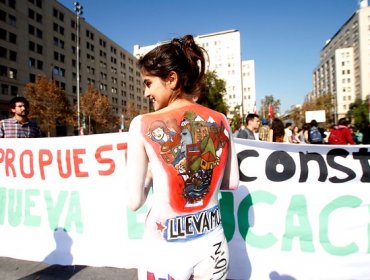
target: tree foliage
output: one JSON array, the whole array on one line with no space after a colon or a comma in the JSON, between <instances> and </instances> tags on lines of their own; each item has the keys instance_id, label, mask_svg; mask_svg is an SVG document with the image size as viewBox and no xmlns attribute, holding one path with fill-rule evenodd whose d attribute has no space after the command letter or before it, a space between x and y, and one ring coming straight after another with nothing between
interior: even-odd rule
<instances>
[{"instance_id":1,"label":"tree foliage","mask_svg":"<svg viewBox=\"0 0 370 280\"><path fill-rule=\"evenodd\" d=\"M354 126L357 128L361 128L367 124L369 123L369 108L367 100L364 101L360 99L356 99L355 102L350 104L350 109L347 114L347 117L353 120L354 122Z\"/></svg>"},{"instance_id":2,"label":"tree foliage","mask_svg":"<svg viewBox=\"0 0 370 280\"><path fill-rule=\"evenodd\" d=\"M325 110L326 120L326 124L325 122L324 127L330 127L330 125L334 123L334 107L332 101L332 95L333 94L329 93L316 98L315 98L309 101L305 101L302 106L301 111L302 109L303 116L301 119L303 125L305 113L307 111Z\"/></svg>"},{"instance_id":3,"label":"tree foliage","mask_svg":"<svg viewBox=\"0 0 370 280\"><path fill-rule=\"evenodd\" d=\"M64 90L58 86L54 80L51 80L42 75L38 75L35 83L28 83L25 88L24 95L30 102L30 118L35 119L38 123L42 131L47 133L48 136L55 131L56 125L65 125L73 123L73 114Z\"/></svg>"},{"instance_id":4,"label":"tree foliage","mask_svg":"<svg viewBox=\"0 0 370 280\"><path fill-rule=\"evenodd\" d=\"M296 107L290 111L289 118L293 123L299 127L302 127L305 122L305 114L302 110L302 107Z\"/></svg>"},{"instance_id":5,"label":"tree foliage","mask_svg":"<svg viewBox=\"0 0 370 280\"><path fill-rule=\"evenodd\" d=\"M99 91L92 88L92 86L89 86L85 93L80 97L80 110L82 114L88 123L88 129L89 133L95 131L96 133L99 129L103 129L111 128L113 124L113 117L111 112L111 108L108 97Z\"/></svg>"},{"instance_id":6,"label":"tree foliage","mask_svg":"<svg viewBox=\"0 0 370 280\"><path fill-rule=\"evenodd\" d=\"M205 86L197 102L204 106L222 113L226 115L228 111L228 107L223 97L226 92L226 82L218 77L215 71L210 71L205 74Z\"/></svg>"},{"instance_id":7,"label":"tree foliage","mask_svg":"<svg viewBox=\"0 0 370 280\"><path fill-rule=\"evenodd\" d=\"M230 121L230 125L233 132L240 128L240 127L243 122L242 118L240 114L240 105L238 106L236 106L233 111L229 112L230 113L232 117Z\"/></svg>"},{"instance_id":8,"label":"tree foliage","mask_svg":"<svg viewBox=\"0 0 370 280\"><path fill-rule=\"evenodd\" d=\"M280 107L281 103L279 99L274 100L276 99L272 96L274 95L268 95L270 96L265 96L261 101L261 107L259 113L260 116L264 118L268 118L269 109L269 105L272 104L273 109L275 117L280 111Z\"/></svg>"}]
</instances>

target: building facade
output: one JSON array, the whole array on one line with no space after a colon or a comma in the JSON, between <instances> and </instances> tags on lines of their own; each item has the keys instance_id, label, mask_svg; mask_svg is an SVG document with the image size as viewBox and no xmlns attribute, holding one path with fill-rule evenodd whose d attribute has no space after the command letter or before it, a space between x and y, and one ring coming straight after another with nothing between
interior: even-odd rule
<instances>
[{"instance_id":1,"label":"building facade","mask_svg":"<svg viewBox=\"0 0 370 280\"><path fill-rule=\"evenodd\" d=\"M237 30L230 30L226 31L195 36L194 37L196 42L207 51L209 59L208 64L208 70L217 72L217 77L226 81L226 93L224 97L230 111L239 110L241 114L244 107L244 114L252 111L256 97L255 88L254 61L250 61L242 62L241 55L240 32ZM138 58L164 42L162 42L148 46L144 46L134 45L134 56ZM241 74L244 69L246 73Z\"/></svg>"},{"instance_id":2,"label":"building facade","mask_svg":"<svg viewBox=\"0 0 370 280\"><path fill-rule=\"evenodd\" d=\"M331 93L333 96L334 120L345 117L349 109L350 104L357 99L366 100L370 97L370 9L367 0L361 0L358 9L343 25L331 39L327 41L320 53L320 63L313 73L313 90L309 98L317 97Z\"/></svg>"},{"instance_id":3,"label":"building facade","mask_svg":"<svg viewBox=\"0 0 370 280\"><path fill-rule=\"evenodd\" d=\"M80 94L84 93L90 85L95 89L108 96L114 115L120 116L126 112L130 104L139 112L149 112L149 102L143 96L143 87L136 59L134 56L86 22L82 17L79 21L79 34L77 34L77 22L75 13L55 0L0 0L0 108L1 114L0 118L6 117L8 113L8 101L15 96L22 96L24 87L27 83L35 81L38 74L54 79L60 87L64 89L71 104L77 104L77 37L79 37L79 60Z\"/></svg>"},{"instance_id":4,"label":"building facade","mask_svg":"<svg viewBox=\"0 0 370 280\"><path fill-rule=\"evenodd\" d=\"M256 95L255 74L255 64L254 60L244 60L246 61L242 61L242 69L243 101L242 106L244 109L244 114L249 113L255 113L252 111L254 111L256 104Z\"/></svg>"}]
</instances>

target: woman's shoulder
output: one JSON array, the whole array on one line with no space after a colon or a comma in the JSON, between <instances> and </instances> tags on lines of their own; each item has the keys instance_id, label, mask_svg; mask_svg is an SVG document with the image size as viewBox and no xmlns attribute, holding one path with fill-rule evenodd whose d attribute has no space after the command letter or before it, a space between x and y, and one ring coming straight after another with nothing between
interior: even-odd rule
<instances>
[{"instance_id":1,"label":"woman's shoulder","mask_svg":"<svg viewBox=\"0 0 370 280\"><path fill-rule=\"evenodd\" d=\"M225 121L227 120L225 115L221 113L196 103L194 103L189 105L171 108L166 108L166 110L161 110L154 112L152 112L142 115L143 120L148 120L148 119L152 120L156 119L161 120L176 119L179 121L185 117L188 118L199 118L204 120L208 120L212 119L217 122L221 121Z\"/></svg>"}]
</instances>

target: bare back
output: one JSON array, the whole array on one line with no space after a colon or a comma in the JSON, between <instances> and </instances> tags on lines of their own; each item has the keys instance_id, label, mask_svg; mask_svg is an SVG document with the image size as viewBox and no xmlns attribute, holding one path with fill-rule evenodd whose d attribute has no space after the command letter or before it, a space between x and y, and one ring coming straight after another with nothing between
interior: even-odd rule
<instances>
[{"instance_id":1,"label":"bare back","mask_svg":"<svg viewBox=\"0 0 370 280\"><path fill-rule=\"evenodd\" d=\"M164 113L160 111L137 117L132 123L130 130L133 134L135 144L131 144L137 147L136 156L133 160L143 160L143 166L150 162L153 178L153 185L154 193L153 204L146 221L147 229L155 235L164 233L169 220L180 215L206 213L203 215L213 215L212 210L218 207L218 193L224 174L226 166L230 160L228 159L230 147L233 147L230 128L224 115L197 104L192 104L173 109L167 108ZM132 170L135 174L129 176L143 176L146 170ZM147 158L139 153L143 147ZM141 166L137 162L135 166ZM143 184L143 181L135 183Z\"/></svg>"}]
</instances>

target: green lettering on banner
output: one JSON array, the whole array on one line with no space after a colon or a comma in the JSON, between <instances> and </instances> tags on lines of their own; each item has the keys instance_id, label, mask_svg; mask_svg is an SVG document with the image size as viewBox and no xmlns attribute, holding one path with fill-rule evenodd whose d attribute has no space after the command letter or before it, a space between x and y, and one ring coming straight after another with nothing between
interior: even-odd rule
<instances>
[{"instance_id":1,"label":"green lettering on banner","mask_svg":"<svg viewBox=\"0 0 370 280\"><path fill-rule=\"evenodd\" d=\"M234 206L234 202L233 193L229 192L221 192L219 201L220 209L222 224L224 229L224 233L228 242L232 239L235 231L235 227Z\"/></svg>"},{"instance_id":2,"label":"green lettering on banner","mask_svg":"<svg viewBox=\"0 0 370 280\"><path fill-rule=\"evenodd\" d=\"M70 231L73 223L75 224L77 234L78 233L83 233L83 226L81 212L79 193L75 191L71 192L71 193L68 210L64 227L67 231Z\"/></svg>"},{"instance_id":3,"label":"green lettering on banner","mask_svg":"<svg viewBox=\"0 0 370 280\"><path fill-rule=\"evenodd\" d=\"M50 229L53 230L59 226L59 222L62 211L66 201L68 195L68 191L60 191L56 202L54 206L53 201L50 191L45 191L44 194L45 201L47 205L48 218L49 224Z\"/></svg>"},{"instance_id":4,"label":"green lettering on banner","mask_svg":"<svg viewBox=\"0 0 370 280\"><path fill-rule=\"evenodd\" d=\"M22 195L23 191L21 190L10 189L8 192L8 216L9 224L13 226L17 226L20 225L22 216L22 211L23 199Z\"/></svg>"},{"instance_id":5,"label":"green lettering on banner","mask_svg":"<svg viewBox=\"0 0 370 280\"><path fill-rule=\"evenodd\" d=\"M25 193L25 210L24 225L29 226L36 226L34 227L40 226L41 220L41 216L31 215L31 209L35 207L35 203L32 199L32 196L39 196L40 193L39 190L33 189L35 190L26 190Z\"/></svg>"},{"instance_id":6,"label":"green lettering on banner","mask_svg":"<svg viewBox=\"0 0 370 280\"><path fill-rule=\"evenodd\" d=\"M359 206L362 202L359 198L352 196L342 196L337 198L331 202L321 211L320 216L319 222L320 226L319 233L320 243L327 252L333 255L338 256L344 256L358 252L358 246L353 242L346 246L336 246L332 244L329 239L328 229L329 219L330 214L335 210L341 208L348 207L355 208Z\"/></svg>"},{"instance_id":7,"label":"green lettering on banner","mask_svg":"<svg viewBox=\"0 0 370 280\"><path fill-rule=\"evenodd\" d=\"M0 224L3 225L4 223L5 216L6 202L7 201L6 196L6 188L0 188Z\"/></svg>"},{"instance_id":8,"label":"green lettering on banner","mask_svg":"<svg viewBox=\"0 0 370 280\"><path fill-rule=\"evenodd\" d=\"M277 197L269 192L263 191L257 191L252 193L251 193L244 198L241 202L239 206L238 213L237 215L238 219L239 230L244 240L249 244L257 248L267 248L273 246L277 242L277 238L271 233L268 233L262 236L256 236L250 228L249 217L248 213L251 206L260 203L266 203L271 205L275 202ZM253 213L251 216L254 218Z\"/></svg>"},{"instance_id":9,"label":"green lettering on banner","mask_svg":"<svg viewBox=\"0 0 370 280\"><path fill-rule=\"evenodd\" d=\"M298 237L300 244L301 250L305 252L314 252L313 238L312 229L308 218L306 198L302 195L294 195L291 199L287 214L285 225L285 232L283 236L282 245L282 251L290 251L292 248L292 242L294 237ZM294 225L294 220L295 216L299 222L299 225Z\"/></svg>"},{"instance_id":10,"label":"green lettering on banner","mask_svg":"<svg viewBox=\"0 0 370 280\"><path fill-rule=\"evenodd\" d=\"M145 215L147 212L147 206L143 205L140 209L135 212L132 211L127 208L127 220L128 238L131 239L141 239L143 238L144 230L144 223L140 222L137 221L137 216L140 215Z\"/></svg>"}]
</instances>

